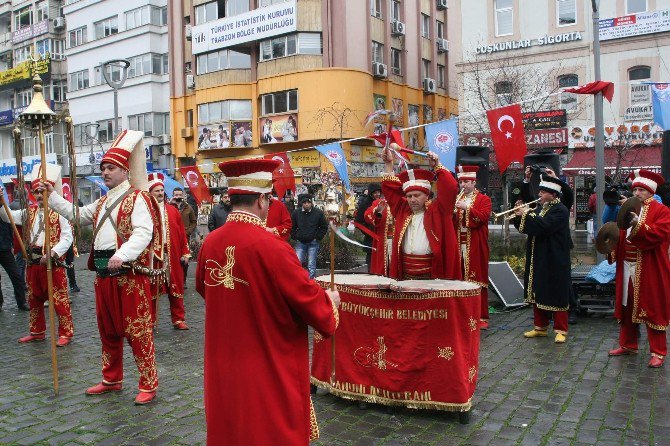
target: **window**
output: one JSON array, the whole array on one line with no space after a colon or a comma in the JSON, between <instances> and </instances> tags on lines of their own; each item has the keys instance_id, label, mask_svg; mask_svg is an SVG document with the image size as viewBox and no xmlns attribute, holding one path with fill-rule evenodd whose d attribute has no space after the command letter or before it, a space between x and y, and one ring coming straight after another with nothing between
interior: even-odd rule
<instances>
[{"instance_id":1,"label":"window","mask_svg":"<svg viewBox=\"0 0 670 446\"><path fill-rule=\"evenodd\" d=\"M556 0L556 6L558 26L563 26L574 25L576 22L576 0Z\"/></svg>"},{"instance_id":2,"label":"window","mask_svg":"<svg viewBox=\"0 0 670 446\"><path fill-rule=\"evenodd\" d=\"M28 88L30 89L20 90L22 91L17 91L16 96L16 103L17 107L27 107L30 103L32 99L33 92L32 88Z\"/></svg>"},{"instance_id":3,"label":"window","mask_svg":"<svg viewBox=\"0 0 670 446\"><path fill-rule=\"evenodd\" d=\"M129 130L143 131L145 136L154 136L153 129L153 113L143 113L145 114L133 115L128 116L128 126Z\"/></svg>"},{"instance_id":4,"label":"window","mask_svg":"<svg viewBox=\"0 0 670 446\"><path fill-rule=\"evenodd\" d=\"M44 0L35 4L36 16L36 23L40 22L49 18L48 10L49 8L48 1Z\"/></svg>"},{"instance_id":5,"label":"window","mask_svg":"<svg viewBox=\"0 0 670 446\"><path fill-rule=\"evenodd\" d=\"M33 45L29 45L24 47L18 48L14 50L14 65L18 64L25 61L29 60L31 54L34 50Z\"/></svg>"},{"instance_id":6,"label":"window","mask_svg":"<svg viewBox=\"0 0 670 446\"><path fill-rule=\"evenodd\" d=\"M108 67L111 80L116 82L120 81L121 77L121 67L114 65L109 65ZM94 68L94 85L101 85L106 83L106 82L102 73L102 66L98 66Z\"/></svg>"},{"instance_id":7,"label":"window","mask_svg":"<svg viewBox=\"0 0 670 446\"><path fill-rule=\"evenodd\" d=\"M97 137L98 141L102 143L106 142L110 142L114 140L114 121L115 120L111 119L106 120L98 121L98 125L99 124Z\"/></svg>"},{"instance_id":8,"label":"window","mask_svg":"<svg viewBox=\"0 0 670 446\"><path fill-rule=\"evenodd\" d=\"M251 69L251 57L250 55L230 50L221 50L214 52L198 55L197 62L197 75L228 69Z\"/></svg>"},{"instance_id":9,"label":"window","mask_svg":"<svg viewBox=\"0 0 670 446\"><path fill-rule=\"evenodd\" d=\"M66 100L67 86L65 80L53 80L50 84L45 87L45 97L47 100L52 100L55 102L65 102Z\"/></svg>"},{"instance_id":10,"label":"window","mask_svg":"<svg viewBox=\"0 0 670 446\"><path fill-rule=\"evenodd\" d=\"M437 67L437 83L438 87L442 88L446 88L445 82L446 76L445 77L446 72L445 67L446 66L438 64Z\"/></svg>"},{"instance_id":11,"label":"window","mask_svg":"<svg viewBox=\"0 0 670 446\"><path fill-rule=\"evenodd\" d=\"M288 0L259 0L259 7L263 7L275 4L281 3L286 1Z\"/></svg>"},{"instance_id":12,"label":"window","mask_svg":"<svg viewBox=\"0 0 670 446\"><path fill-rule=\"evenodd\" d=\"M98 39L106 37L118 33L118 18L119 17L116 16L94 23L95 34L95 38Z\"/></svg>"},{"instance_id":13,"label":"window","mask_svg":"<svg viewBox=\"0 0 670 446\"><path fill-rule=\"evenodd\" d=\"M195 14L196 18L195 23L196 25L219 19L220 18L224 17L225 8L223 0L217 0L197 6L195 8Z\"/></svg>"},{"instance_id":14,"label":"window","mask_svg":"<svg viewBox=\"0 0 670 446\"><path fill-rule=\"evenodd\" d=\"M575 93L570 93L562 92L560 95L560 108L570 111L576 109L578 104L578 97ZM558 77L558 84L559 88L565 88L578 86L579 82L579 77L575 74L569 74Z\"/></svg>"},{"instance_id":15,"label":"window","mask_svg":"<svg viewBox=\"0 0 670 446\"><path fill-rule=\"evenodd\" d=\"M75 124L73 130L74 136L75 146L79 147L84 145L84 143L89 141L90 135L87 134L87 129L89 126L89 124Z\"/></svg>"},{"instance_id":16,"label":"window","mask_svg":"<svg viewBox=\"0 0 670 446\"><path fill-rule=\"evenodd\" d=\"M282 57L291 56L297 54L311 54L318 55L322 54L321 33L298 33L262 41L260 42L259 57L259 61L264 61Z\"/></svg>"},{"instance_id":17,"label":"window","mask_svg":"<svg viewBox=\"0 0 670 446\"><path fill-rule=\"evenodd\" d=\"M384 62L384 57L383 59L384 51L384 45L378 42L374 41L372 41L372 54L373 62L382 63Z\"/></svg>"},{"instance_id":18,"label":"window","mask_svg":"<svg viewBox=\"0 0 670 446\"><path fill-rule=\"evenodd\" d=\"M422 59L422 70L421 72L422 78L430 78L431 70L431 62L430 60Z\"/></svg>"},{"instance_id":19,"label":"window","mask_svg":"<svg viewBox=\"0 0 670 446\"><path fill-rule=\"evenodd\" d=\"M281 113L285 113L291 111L298 111L297 90L288 90L290 91L285 91L262 95L262 111L263 115L267 115Z\"/></svg>"},{"instance_id":20,"label":"window","mask_svg":"<svg viewBox=\"0 0 670 446\"><path fill-rule=\"evenodd\" d=\"M65 56L64 52L65 50L65 40L63 39L52 39L52 49L53 47L51 54L54 59L58 58L59 59L63 59Z\"/></svg>"},{"instance_id":21,"label":"window","mask_svg":"<svg viewBox=\"0 0 670 446\"><path fill-rule=\"evenodd\" d=\"M226 3L226 14L225 12L226 17L232 16L243 13L249 11L249 0L227 0Z\"/></svg>"},{"instance_id":22,"label":"window","mask_svg":"<svg viewBox=\"0 0 670 446\"><path fill-rule=\"evenodd\" d=\"M401 64L401 50L395 48L391 48L391 63L392 73L396 75L402 75Z\"/></svg>"},{"instance_id":23,"label":"window","mask_svg":"<svg viewBox=\"0 0 670 446\"><path fill-rule=\"evenodd\" d=\"M511 35L513 32L513 9L512 4L513 0L495 0L495 14L496 36L502 36Z\"/></svg>"},{"instance_id":24,"label":"window","mask_svg":"<svg viewBox=\"0 0 670 446\"><path fill-rule=\"evenodd\" d=\"M88 27L85 26L69 31L68 35L69 41L69 46L70 48L78 46L83 44L87 42L87 28Z\"/></svg>"},{"instance_id":25,"label":"window","mask_svg":"<svg viewBox=\"0 0 670 446\"><path fill-rule=\"evenodd\" d=\"M495 88L496 100L498 106L504 106L508 105L512 103L512 84L506 81L502 81L495 84Z\"/></svg>"},{"instance_id":26,"label":"window","mask_svg":"<svg viewBox=\"0 0 670 446\"><path fill-rule=\"evenodd\" d=\"M69 91L75 91L90 87L89 86L89 74L88 70L83 70L76 72L70 73L69 78Z\"/></svg>"},{"instance_id":27,"label":"window","mask_svg":"<svg viewBox=\"0 0 670 446\"><path fill-rule=\"evenodd\" d=\"M370 9L371 7L371 15L378 18L382 19L382 0L370 0L371 4Z\"/></svg>"},{"instance_id":28,"label":"window","mask_svg":"<svg viewBox=\"0 0 670 446\"><path fill-rule=\"evenodd\" d=\"M439 39L444 39L445 34L444 29L444 23L438 20L436 22L436 37Z\"/></svg>"},{"instance_id":29,"label":"window","mask_svg":"<svg viewBox=\"0 0 670 446\"><path fill-rule=\"evenodd\" d=\"M47 57L46 56L47 53L51 54L52 52L51 43L50 39L45 39L43 40L37 41L35 45L36 52L43 57Z\"/></svg>"},{"instance_id":30,"label":"window","mask_svg":"<svg viewBox=\"0 0 670 446\"><path fill-rule=\"evenodd\" d=\"M125 15L125 30L131 29L149 24L152 24L158 26L163 26L167 24L167 7L160 8L153 6L146 6L126 12Z\"/></svg>"},{"instance_id":31,"label":"window","mask_svg":"<svg viewBox=\"0 0 670 446\"><path fill-rule=\"evenodd\" d=\"M252 109L250 100L231 100L229 101L223 101L201 104L198 107L198 124L207 124L231 120L252 120Z\"/></svg>"},{"instance_id":32,"label":"window","mask_svg":"<svg viewBox=\"0 0 670 446\"><path fill-rule=\"evenodd\" d=\"M626 14L631 14L643 12L647 11L647 0L626 0Z\"/></svg>"},{"instance_id":33,"label":"window","mask_svg":"<svg viewBox=\"0 0 670 446\"><path fill-rule=\"evenodd\" d=\"M630 92L630 105L647 104L651 103L650 90L649 85L642 85L634 83L629 84ZM628 72L628 77L629 81L651 81L651 69L647 66L632 67Z\"/></svg>"},{"instance_id":34,"label":"window","mask_svg":"<svg viewBox=\"0 0 670 446\"><path fill-rule=\"evenodd\" d=\"M128 58L130 64L128 68L128 78L136 77L149 74L158 74L156 75L168 74L168 54L162 54L148 53L146 54L140 55ZM120 68L117 67L113 73L114 78L121 75ZM96 82L98 78L98 73L96 73ZM100 69L96 66L96 70Z\"/></svg>"},{"instance_id":35,"label":"window","mask_svg":"<svg viewBox=\"0 0 670 446\"><path fill-rule=\"evenodd\" d=\"M390 8L390 12L391 20L394 21L401 21L401 8L400 1L398 0L391 0Z\"/></svg>"},{"instance_id":36,"label":"window","mask_svg":"<svg viewBox=\"0 0 670 446\"><path fill-rule=\"evenodd\" d=\"M32 23L32 17L31 6L27 6L14 12L14 31L30 26Z\"/></svg>"},{"instance_id":37,"label":"window","mask_svg":"<svg viewBox=\"0 0 670 446\"><path fill-rule=\"evenodd\" d=\"M430 38L430 16L427 15L422 13L421 16L421 36L425 38Z\"/></svg>"}]
</instances>

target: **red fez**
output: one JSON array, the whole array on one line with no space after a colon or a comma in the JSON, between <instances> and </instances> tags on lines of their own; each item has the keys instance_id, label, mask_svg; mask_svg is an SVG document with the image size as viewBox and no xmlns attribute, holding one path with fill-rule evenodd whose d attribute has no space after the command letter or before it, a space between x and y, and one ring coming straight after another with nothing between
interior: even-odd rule
<instances>
[{"instance_id":1,"label":"red fez","mask_svg":"<svg viewBox=\"0 0 670 446\"><path fill-rule=\"evenodd\" d=\"M430 171L422 169L411 169L399 173L398 176L401 182L404 193L407 193L413 191L420 191L430 195L431 187L431 183L434 177L434 173Z\"/></svg>"}]
</instances>

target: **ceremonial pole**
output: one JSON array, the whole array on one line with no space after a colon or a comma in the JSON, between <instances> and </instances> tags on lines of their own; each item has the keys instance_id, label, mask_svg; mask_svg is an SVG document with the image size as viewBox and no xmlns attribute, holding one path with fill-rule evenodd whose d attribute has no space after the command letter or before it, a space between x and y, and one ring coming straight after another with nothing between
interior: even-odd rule
<instances>
[{"instance_id":1,"label":"ceremonial pole","mask_svg":"<svg viewBox=\"0 0 670 446\"><path fill-rule=\"evenodd\" d=\"M41 180L44 185L47 181L46 164L46 152L44 132L52 127L55 121L55 114L44 101L42 81L37 72L38 59L31 56L31 66L33 73L33 97L27 109L19 115L20 122L37 133L40 146L41 168ZM56 350L56 339L55 318L51 248L51 228L47 188L42 191L43 197L42 203L44 216L44 239L43 252L46 256L47 284L49 307L50 335L53 382L55 395L58 396L58 370Z\"/></svg>"},{"instance_id":2,"label":"ceremonial pole","mask_svg":"<svg viewBox=\"0 0 670 446\"><path fill-rule=\"evenodd\" d=\"M335 292L335 280L334 276L335 272L335 227L331 219L330 232L330 272L331 276L330 285L330 290ZM335 354L335 349L336 345L335 338L335 334L333 334L331 338L331 373L330 380L333 387L335 384L336 371Z\"/></svg>"}]
</instances>

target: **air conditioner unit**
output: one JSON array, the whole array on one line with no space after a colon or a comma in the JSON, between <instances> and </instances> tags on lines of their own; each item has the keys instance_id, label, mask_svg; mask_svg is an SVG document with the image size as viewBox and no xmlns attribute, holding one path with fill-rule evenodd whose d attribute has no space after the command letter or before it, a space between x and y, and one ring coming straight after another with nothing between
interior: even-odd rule
<instances>
[{"instance_id":1,"label":"air conditioner unit","mask_svg":"<svg viewBox=\"0 0 670 446\"><path fill-rule=\"evenodd\" d=\"M425 93L429 94L436 93L436 82L434 79L430 78L424 78L423 81L423 87L424 93Z\"/></svg>"},{"instance_id":2,"label":"air conditioner unit","mask_svg":"<svg viewBox=\"0 0 670 446\"><path fill-rule=\"evenodd\" d=\"M55 17L53 21L55 31L56 30L63 30L65 27L65 18L63 17Z\"/></svg>"},{"instance_id":3,"label":"air conditioner unit","mask_svg":"<svg viewBox=\"0 0 670 446\"><path fill-rule=\"evenodd\" d=\"M377 62L373 62L372 66L373 76L377 78L386 78L388 75L387 67L385 64Z\"/></svg>"},{"instance_id":4,"label":"air conditioner unit","mask_svg":"<svg viewBox=\"0 0 670 446\"><path fill-rule=\"evenodd\" d=\"M181 137L187 139L185 138L189 138L193 137L193 127L186 127L181 129Z\"/></svg>"},{"instance_id":5,"label":"air conditioner unit","mask_svg":"<svg viewBox=\"0 0 670 446\"><path fill-rule=\"evenodd\" d=\"M192 38L192 28L190 24L185 26L185 34L186 40L190 41Z\"/></svg>"},{"instance_id":6,"label":"air conditioner unit","mask_svg":"<svg viewBox=\"0 0 670 446\"><path fill-rule=\"evenodd\" d=\"M437 45L438 53L444 53L449 51L449 41L446 39L437 39Z\"/></svg>"},{"instance_id":7,"label":"air conditioner unit","mask_svg":"<svg viewBox=\"0 0 670 446\"><path fill-rule=\"evenodd\" d=\"M401 36L405 35L405 24L399 21L393 21L391 24L391 35L394 36Z\"/></svg>"},{"instance_id":8,"label":"air conditioner unit","mask_svg":"<svg viewBox=\"0 0 670 446\"><path fill-rule=\"evenodd\" d=\"M160 146L160 154L163 155L171 155L171 147L169 146Z\"/></svg>"},{"instance_id":9,"label":"air conditioner unit","mask_svg":"<svg viewBox=\"0 0 670 446\"><path fill-rule=\"evenodd\" d=\"M436 2L437 10L444 10L448 8L448 0L437 0Z\"/></svg>"},{"instance_id":10,"label":"air conditioner unit","mask_svg":"<svg viewBox=\"0 0 670 446\"><path fill-rule=\"evenodd\" d=\"M159 135L158 139L159 139L160 144L169 144L170 142L170 135L168 134L161 134L163 135Z\"/></svg>"},{"instance_id":11,"label":"air conditioner unit","mask_svg":"<svg viewBox=\"0 0 670 446\"><path fill-rule=\"evenodd\" d=\"M195 76L191 74L192 75L186 75L186 84L187 88L191 89L195 89Z\"/></svg>"}]
</instances>

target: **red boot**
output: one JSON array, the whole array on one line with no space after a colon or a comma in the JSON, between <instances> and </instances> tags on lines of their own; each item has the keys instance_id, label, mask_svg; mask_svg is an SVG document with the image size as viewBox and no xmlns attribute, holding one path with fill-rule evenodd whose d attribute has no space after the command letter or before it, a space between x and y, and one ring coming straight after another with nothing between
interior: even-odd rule
<instances>
[{"instance_id":1,"label":"red boot","mask_svg":"<svg viewBox=\"0 0 670 446\"><path fill-rule=\"evenodd\" d=\"M144 392L140 391L136 397L135 400L135 404L138 405L144 405L149 403L154 400L154 399L156 395L156 391L150 392Z\"/></svg>"},{"instance_id":2,"label":"red boot","mask_svg":"<svg viewBox=\"0 0 670 446\"><path fill-rule=\"evenodd\" d=\"M19 343L27 343L37 341L41 341L45 340L45 334L43 333L41 334L37 334L35 335L31 334L27 336L23 337L18 340Z\"/></svg>"},{"instance_id":3,"label":"red boot","mask_svg":"<svg viewBox=\"0 0 670 446\"><path fill-rule=\"evenodd\" d=\"M658 368L662 366L664 362L664 358L659 358L658 356L652 355L650 360L648 364L648 367L653 368Z\"/></svg>"},{"instance_id":4,"label":"red boot","mask_svg":"<svg viewBox=\"0 0 670 446\"><path fill-rule=\"evenodd\" d=\"M72 339L68 337L60 336L57 342L57 346L59 347L63 347L69 345Z\"/></svg>"},{"instance_id":5,"label":"red boot","mask_svg":"<svg viewBox=\"0 0 670 446\"><path fill-rule=\"evenodd\" d=\"M122 383L110 384L106 384L103 382L101 382L96 385L88 388L86 391L86 395L98 395L114 391L122 391Z\"/></svg>"},{"instance_id":6,"label":"red boot","mask_svg":"<svg viewBox=\"0 0 670 446\"><path fill-rule=\"evenodd\" d=\"M624 348L625 347L618 347L620 348L613 349L608 352L609 357L610 356L615 356L630 355L637 354L637 351Z\"/></svg>"}]
</instances>

